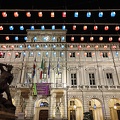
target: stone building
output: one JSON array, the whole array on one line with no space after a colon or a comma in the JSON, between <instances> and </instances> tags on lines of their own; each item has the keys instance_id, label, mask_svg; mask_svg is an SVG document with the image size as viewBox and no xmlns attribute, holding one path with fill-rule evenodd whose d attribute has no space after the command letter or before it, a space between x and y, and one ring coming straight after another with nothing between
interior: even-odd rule
<instances>
[{"instance_id":1,"label":"stone building","mask_svg":"<svg viewBox=\"0 0 120 120\"><path fill-rule=\"evenodd\" d=\"M13 72L14 76L14 79L10 87L14 105L16 106L16 116L20 117L24 112L26 119L43 120L42 119L46 120L48 119L59 118L71 120L83 120L83 112L90 112L95 120L119 120L120 118L120 81L120 54L120 50L119 43L66 43L66 30L27 30L27 34L28 40L24 43L8 43L0 44L0 61L4 63L11 64L14 66ZM49 95L43 95L41 94L33 95L33 83L49 83ZM41 80L40 75L42 60L44 61L44 68ZM33 70L35 70L35 73L33 77Z\"/></svg>"}]
</instances>

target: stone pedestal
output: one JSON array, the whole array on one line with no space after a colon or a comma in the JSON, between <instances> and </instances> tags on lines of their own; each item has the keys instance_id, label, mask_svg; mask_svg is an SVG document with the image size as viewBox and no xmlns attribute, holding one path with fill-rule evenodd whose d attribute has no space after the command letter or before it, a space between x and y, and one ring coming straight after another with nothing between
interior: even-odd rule
<instances>
[{"instance_id":1,"label":"stone pedestal","mask_svg":"<svg viewBox=\"0 0 120 120\"><path fill-rule=\"evenodd\" d=\"M15 114L9 111L0 110L0 120L16 120L17 116L16 118Z\"/></svg>"},{"instance_id":2,"label":"stone pedestal","mask_svg":"<svg viewBox=\"0 0 120 120\"><path fill-rule=\"evenodd\" d=\"M60 119L61 117L61 116L60 112L59 112L55 114L55 118Z\"/></svg>"}]
</instances>

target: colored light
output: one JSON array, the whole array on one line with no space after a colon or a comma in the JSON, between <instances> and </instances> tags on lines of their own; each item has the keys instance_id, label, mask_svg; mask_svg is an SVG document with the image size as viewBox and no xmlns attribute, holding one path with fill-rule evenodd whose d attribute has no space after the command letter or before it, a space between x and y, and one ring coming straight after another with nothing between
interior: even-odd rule
<instances>
[{"instance_id":1,"label":"colored light","mask_svg":"<svg viewBox=\"0 0 120 120\"><path fill-rule=\"evenodd\" d=\"M34 37L33 40L36 41L37 39L37 37Z\"/></svg>"},{"instance_id":2,"label":"colored light","mask_svg":"<svg viewBox=\"0 0 120 120\"><path fill-rule=\"evenodd\" d=\"M17 42L19 40L18 36L16 36L15 39Z\"/></svg>"},{"instance_id":3,"label":"colored light","mask_svg":"<svg viewBox=\"0 0 120 120\"><path fill-rule=\"evenodd\" d=\"M11 54L9 51L8 53L9 57Z\"/></svg>"},{"instance_id":4,"label":"colored light","mask_svg":"<svg viewBox=\"0 0 120 120\"><path fill-rule=\"evenodd\" d=\"M64 35L63 37L62 35L61 40L64 41L65 39Z\"/></svg>"},{"instance_id":5,"label":"colored light","mask_svg":"<svg viewBox=\"0 0 120 120\"><path fill-rule=\"evenodd\" d=\"M46 52L46 56L48 56L48 52Z\"/></svg>"},{"instance_id":6,"label":"colored light","mask_svg":"<svg viewBox=\"0 0 120 120\"><path fill-rule=\"evenodd\" d=\"M39 53L38 51L38 55L41 55L40 51Z\"/></svg>"},{"instance_id":7,"label":"colored light","mask_svg":"<svg viewBox=\"0 0 120 120\"><path fill-rule=\"evenodd\" d=\"M107 26L105 26L104 29L106 31L110 28Z\"/></svg>"},{"instance_id":8,"label":"colored light","mask_svg":"<svg viewBox=\"0 0 120 120\"><path fill-rule=\"evenodd\" d=\"M64 46L64 45L62 45L61 47L63 50Z\"/></svg>"},{"instance_id":9,"label":"colored light","mask_svg":"<svg viewBox=\"0 0 120 120\"><path fill-rule=\"evenodd\" d=\"M115 12L111 12L111 17L115 17L116 13Z\"/></svg>"},{"instance_id":10,"label":"colored light","mask_svg":"<svg viewBox=\"0 0 120 120\"><path fill-rule=\"evenodd\" d=\"M83 41L84 41L84 37L80 37L80 40Z\"/></svg>"},{"instance_id":11,"label":"colored light","mask_svg":"<svg viewBox=\"0 0 120 120\"><path fill-rule=\"evenodd\" d=\"M24 40L27 41L29 39L26 37L24 37Z\"/></svg>"},{"instance_id":12,"label":"colored light","mask_svg":"<svg viewBox=\"0 0 120 120\"><path fill-rule=\"evenodd\" d=\"M52 41L55 41L56 37L52 37Z\"/></svg>"},{"instance_id":13,"label":"colored light","mask_svg":"<svg viewBox=\"0 0 120 120\"><path fill-rule=\"evenodd\" d=\"M53 48L56 48L55 44L54 46L53 44Z\"/></svg>"},{"instance_id":14,"label":"colored light","mask_svg":"<svg viewBox=\"0 0 120 120\"><path fill-rule=\"evenodd\" d=\"M32 46L28 45L28 49L32 48L30 47Z\"/></svg>"},{"instance_id":15,"label":"colored light","mask_svg":"<svg viewBox=\"0 0 120 120\"><path fill-rule=\"evenodd\" d=\"M52 30L55 30L55 25L53 25L52 28Z\"/></svg>"},{"instance_id":16,"label":"colored light","mask_svg":"<svg viewBox=\"0 0 120 120\"><path fill-rule=\"evenodd\" d=\"M65 55L63 54L65 53L61 52L61 56Z\"/></svg>"},{"instance_id":17,"label":"colored light","mask_svg":"<svg viewBox=\"0 0 120 120\"><path fill-rule=\"evenodd\" d=\"M90 47L90 45L87 45L87 49L91 48Z\"/></svg>"},{"instance_id":18,"label":"colored light","mask_svg":"<svg viewBox=\"0 0 120 120\"><path fill-rule=\"evenodd\" d=\"M103 12L99 12L98 16L101 17L103 17Z\"/></svg>"},{"instance_id":19,"label":"colored light","mask_svg":"<svg viewBox=\"0 0 120 120\"><path fill-rule=\"evenodd\" d=\"M14 17L18 17L19 16L18 12L14 12Z\"/></svg>"},{"instance_id":20,"label":"colored light","mask_svg":"<svg viewBox=\"0 0 120 120\"><path fill-rule=\"evenodd\" d=\"M3 45L2 48L6 49L6 47L7 46Z\"/></svg>"},{"instance_id":21,"label":"colored light","mask_svg":"<svg viewBox=\"0 0 120 120\"><path fill-rule=\"evenodd\" d=\"M96 44L95 49L98 49L98 45L97 46Z\"/></svg>"},{"instance_id":22,"label":"colored light","mask_svg":"<svg viewBox=\"0 0 120 120\"><path fill-rule=\"evenodd\" d=\"M119 26L116 26L115 29L117 31L120 29Z\"/></svg>"},{"instance_id":23,"label":"colored light","mask_svg":"<svg viewBox=\"0 0 120 120\"><path fill-rule=\"evenodd\" d=\"M3 26L0 26L0 30L3 30Z\"/></svg>"},{"instance_id":24,"label":"colored light","mask_svg":"<svg viewBox=\"0 0 120 120\"><path fill-rule=\"evenodd\" d=\"M35 29L34 26L31 26L30 29L33 30Z\"/></svg>"},{"instance_id":25,"label":"colored light","mask_svg":"<svg viewBox=\"0 0 120 120\"><path fill-rule=\"evenodd\" d=\"M78 12L75 12L74 15L74 17L78 17Z\"/></svg>"},{"instance_id":26,"label":"colored light","mask_svg":"<svg viewBox=\"0 0 120 120\"><path fill-rule=\"evenodd\" d=\"M73 45L70 45L70 48L73 48Z\"/></svg>"},{"instance_id":27,"label":"colored light","mask_svg":"<svg viewBox=\"0 0 120 120\"><path fill-rule=\"evenodd\" d=\"M102 41L103 39L103 37L99 37L99 40Z\"/></svg>"},{"instance_id":28,"label":"colored light","mask_svg":"<svg viewBox=\"0 0 120 120\"><path fill-rule=\"evenodd\" d=\"M94 30L98 30L98 26L94 26Z\"/></svg>"},{"instance_id":29,"label":"colored light","mask_svg":"<svg viewBox=\"0 0 120 120\"><path fill-rule=\"evenodd\" d=\"M76 25L73 25L73 30L76 30Z\"/></svg>"},{"instance_id":30,"label":"colored light","mask_svg":"<svg viewBox=\"0 0 120 120\"><path fill-rule=\"evenodd\" d=\"M118 52L116 52L116 56L118 56Z\"/></svg>"},{"instance_id":31,"label":"colored light","mask_svg":"<svg viewBox=\"0 0 120 120\"><path fill-rule=\"evenodd\" d=\"M62 28L62 30L65 30L66 28L67 27L63 25Z\"/></svg>"},{"instance_id":32,"label":"colored light","mask_svg":"<svg viewBox=\"0 0 120 120\"><path fill-rule=\"evenodd\" d=\"M20 26L20 30L24 30L24 26Z\"/></svg>"},{"instance_id":33,"label":"colored light","mask_svg":"<svg viewBox=\"0 0 120 120\"><path fill-rule=\"evenodd\" d=\"M87 30L87 26L83 26L83 30Z\"/></svg>"},{"instance_id":34,"label":"colored light","mask_svg":"<svg viewBox=\"0 0 120 120\"><path fill-rule=\"evenodd\" d=\"M81 45L78 45L78 49L80 50L81 49Z\"/></svg>"},{"instance_id":35,"label":"colored light","mask_svg":"<svg viewBox=\"0 0 120 120\"><path fill-rule=\"evenodd\" d=\"M55 16L54 12L51 12L51 17L55 17Z\"/></svg>"},{"instance_id":36,"label":"colored light","mask_svg":"<svg viewBox=\"0 0 120 120\"><path fill-rule=\"evenodd\" d=\"M74 37L71 37L71 41L74 41Z\"/></svg>"},{"instance_id":37,"label":"colored light","mask_svg":"<svg viewBox=\"0 0 120 120\"><path fill-rule=\"evenodd\" d=\"M14 45L12 45L11 48L14 49Z\"/></svg>"},{"instance_id":38,"label":"colored light","mask_svg":"<svg viewBox=\"0 0 120 120\"><path fill-rule=\"evenodd\" d=\"M13 26L9 26L9 28L10 30L14 30L14 27Z\"/></svg>"},{"instance_id":39,"label":"colored light","mask_svg":"<svg viewBox=\"0 0 120 120\"><path fill-rule=\"evenodd\" d=\"M56 52L54 52L53 55L56 56Z\"/></svg>"},{"instance_id":40,"label":"colored light","mask_svg":"<svg viewBox=\"0 0 120 120\"><path fill-rule=\"evenodd\" d=\"M66 18L64 17L66 17L66 12L62 12L62 17Z\"/></svg>"},{"instance_id":41,"label":"colored light","mask_svg":"<svg viewBox=\"0 0 120 120\"><path fill-rule=\"evenodd\" d=\"M6 36L5 39L8 40L10 39L9 36Z\"/></svg>"},{"instance_id":42,"label":"colored light","mask_svg":"<svg viewBox=\"0 0 120 120\"><path fill-rule=\"evenodd\" d=\"M86 14L87 17L91 17L91 12L87 12L87 16Z\"/></svg>"},{"instance_id":43,"label":"colored light","mask_svg":"<svg viewBox=\"0 0 120 120\"><path fill-rule=\"evenodd\" d=\"M2 16L5 17L7 17L7 13L6 12L2 12Z\"/></svg>"},{"instance_id":44,"label":"colored light","mask_svg":"<svg viewBox=\"0 0 120 120\"><path fill-rule=\"evenodd\" d=\"M107 49L107 45L106 46L105 44L104 49Z\"/></svg>"},{"instance_id":45,"label":"colored light","mask_svg":"<svg viewBox=\"0 0 120 120\"><path fill-rule=\"evenodd\" d=\"M47 48L49 46L45 45L44 47Z\"/></svg>"},{"instance_id":46,"label":"colored light","mask_svg":"<svg viewBox=\"0 0 120 120\"><path fill-rule=\"evenodd\" d=\"M114 49L116 49L116 46L114 45L111 47Z\"/></svg>"},{"instance_id":47,"label":"colored light","mask_svg":"<svg viewBox=\"0 0 120 120\"><path fill-rule=\"evenodd\" d=\"M78 52L77 55L78 56L81 54Z\"/></svg>"},{"instance_id":48,"label":"colored light","mask_svg":"<svg viewBox=\"0 0 120 120\"><path fill-rule=\"evenodd\" d=\"M20 45L19 48L22 49L22 45Z\"/></svg>"},{"instance_id":49,"label":"colored light","mask_svg":"<svg viewBox=\"0 0 120 120\"><path fill-rule=\"evenodd\" d=\"M90 41L93 41L94 39L94 37L90 37Z\"/></svg>"},{"instance_id":50,"label":"colored light","mask_svg":"<svg viewBox=\"0 0 120 120\"><path fill-rule=\"evenodd\" d=\"M38 12L38 16L41 17L43 16L42 12Z\"/></svg>"},{"instance_id":51,"label":"colored light","mask_svg":"<svg viewBox=\"0 0 120 120\"><path fill-rule=\"evenodd\" d=\"M112 37L109 37L109 38L110 43L113 39Z\"/></svg>"},{"instance_id":52,"label":"colored light","mask_svg":"<svg viewBox=\"0 0 120 120\"><path fill-rule=\"evenodd\" d=\"M120 37L118 37L118 41L120 42Z\"/></svg>"},{"instance_id":53,"label":"colored light","mask_svg":"<svg viewBox=\"0 0 120 120\"><path fill-rule=\"evenodd\" d=\"M26 16L29 17L31 17L31 13L30 12L26 12Z\"/></svg>"},{"instance_id":54,"label":"colored light","mask_svg":"<svg viewBox=\"0 0 120 120\"><path fill-rule=\"evenodd\" d=\"M37 45L36 48L39 48L41 46Z\"/></svg>"},{"instance_id":55,"label":"colored light","mask_svg":"<svg viewBox=\"0 0 120 120\"><path fill-rule=\"evenodd\" d=\"M45 26L43 26L45 25L41 26L41 30L45 30Z\"/></svg>"}]
</instances>

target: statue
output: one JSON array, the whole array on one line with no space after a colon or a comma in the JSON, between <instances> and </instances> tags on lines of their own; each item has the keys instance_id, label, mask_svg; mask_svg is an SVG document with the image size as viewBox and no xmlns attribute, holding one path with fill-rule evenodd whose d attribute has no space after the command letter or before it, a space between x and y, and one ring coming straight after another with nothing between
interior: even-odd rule
<instances>
[{"instance_id":1,"label":"statue","mask_svg":"<svg viewBox=\"0 0 120 120\"><path fill-rule=\"evenodd\" d=\"M9 110L7 109L14 111L15 113L15 109L16 109L14 105L12 104L12 100L9 88L9 86L12 82L13 80L13 74L11 73L13 66L11 65L4 64L0 63L0 68L1 72L0 79L0 108L6 109ZM3 93L5 92L7 94L7 98L9 99L5 99L2 94Z\"/></svg>"}]
</instances>

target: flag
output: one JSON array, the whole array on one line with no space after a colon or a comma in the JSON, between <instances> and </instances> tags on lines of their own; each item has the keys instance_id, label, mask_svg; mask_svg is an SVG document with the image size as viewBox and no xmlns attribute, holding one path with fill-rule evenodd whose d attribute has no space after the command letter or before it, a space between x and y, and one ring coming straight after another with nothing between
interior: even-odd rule
<instances>
[{"instance_id":1,"label":"flag","mask_svg":"<svg viewBox=\"0 0 120 120\"><path fill-rule=\"evenodd\" d=\"M33 95L37 95L37 91L36 84L35 82L33 85Z\"/></svg>"},{"instance_id":2,"label":"flag","mask_svg":"<svg viewBox=\"0 0 120 120\"><path fill-rule=\"evenodd\" d=\"M50 61L49 59L48 71L48 78L50 78Z\"/></svg>"},{"instance_id":3,"label":"flag","mask_svg":"<svg viewBox=\"0 0 120 120\"><path fill-rule=\"evenodd\" d=\"M40 79L42 79L42 76L44 68L44 62L42 58L41 66L40 69L41 67L40 75Z\"/></svg>"},{"instance_id":4,"label":"flag","mask_svg":"<svg viewBox=\"0 0 120 120\"><path fill-rule=\"evenodd\" d=\"M57 66L57 73L59 76L59 71L60 67L59 63L59 59L58 57Z\"/></svg>"},{"instance_id":5,"label":"flag","mask_svg":"<svg viewBox=\"0 0 120 120\"><path fill-rule=\"evenodd\" d=\"M36 59L35 57L33 67L32 78L34 78L35 74L36 69L35 71L36 67Z\"/></svg>"}]
</instances>

